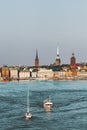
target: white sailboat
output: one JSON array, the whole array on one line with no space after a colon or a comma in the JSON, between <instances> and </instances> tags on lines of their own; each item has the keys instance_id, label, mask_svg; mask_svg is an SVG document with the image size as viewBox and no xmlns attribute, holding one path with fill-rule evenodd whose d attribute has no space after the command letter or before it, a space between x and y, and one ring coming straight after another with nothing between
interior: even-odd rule
<instances>
[{"instance_id":1,"label":"white sailboat","mask_svg":"<svg viewBox=\"0 0 87 130\"><path fill-rule=\"evenodd\" d=\"M29 91L28 89L27 100L27 111L25 115L26 119L30 119L32 116L31 112L30 114L29 105Z\"/></svg>"}]
</instances>

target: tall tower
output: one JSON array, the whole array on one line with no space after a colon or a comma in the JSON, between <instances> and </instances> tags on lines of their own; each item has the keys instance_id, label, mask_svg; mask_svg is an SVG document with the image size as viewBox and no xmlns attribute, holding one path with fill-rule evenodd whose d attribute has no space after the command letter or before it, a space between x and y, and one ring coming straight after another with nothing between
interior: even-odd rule
<instances>
[{"instance_id":1,"label":"tall tower","mask_svg":"<svg viewBox=\"0 0 87 130\"><path fill-rule=\"evenodd\" d=\"M76 59L74 55L74 53L72 53L72 55L70 63L70 67L72 72L72 76L76 76L77 75L76 64Z\"/></svg>"},{"instance_id":2,"label":"tall tower","mask_svg":"<svg viewBox=\"0 0 87 130\"><path fill-rule=\"evenodd\" d=\"M60 65L61 62L59 54L59 48L57 46L57 54L55 64L56 66Z\"/></svg>"},{"instance_id":3,"label":"tall tower","mask_svg":"<svg viewBox=\"0 0 87 130\"><path fill-rule=\"evenodd\" d=\"M76 59L73 52L72 55L70 63L70 67L72 68L76 68Z\"/></svg>"},{"instance_id":4,"label":"tall tower","mask_svg":"<svg viewBox=\"0 0 87 130\"><path fill-rule=\"evenodd\" d=\"M39 60L38 55L38 51L36 49L36 54L35 63L35 67L38 67L39 65Z\"/></svg>"}]
</instances>

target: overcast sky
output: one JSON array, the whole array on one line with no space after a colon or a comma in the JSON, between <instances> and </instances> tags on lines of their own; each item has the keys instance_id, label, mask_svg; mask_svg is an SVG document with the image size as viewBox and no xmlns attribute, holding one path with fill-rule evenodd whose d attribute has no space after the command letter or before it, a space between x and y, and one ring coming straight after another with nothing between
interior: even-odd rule
<instances>
[{"instance_id":1,"label":"overcast sky","mask_svg":"<svg viewBox=\"0 0 87 130\"><path fill-rule=\"evenodd\" d=\"M56 55L57 51L57 46L59 46L60 57L61 59L61 63L64 64L70 63L70 59L73 51L78 62L87 62L87 0L0 0L0 66L5 65L34 65L34 62L36 53L36 49L38 50L38 54L40 62L40 65L50 64L55 62Z\"/></svg>"}]
</instances>

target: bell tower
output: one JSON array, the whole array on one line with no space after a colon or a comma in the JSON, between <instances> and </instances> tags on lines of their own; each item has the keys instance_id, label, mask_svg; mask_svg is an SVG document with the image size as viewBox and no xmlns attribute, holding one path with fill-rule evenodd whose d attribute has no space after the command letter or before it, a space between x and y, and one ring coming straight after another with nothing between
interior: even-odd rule
<instances>
[{"instance_id":1,"label":"bell tower","mask_svg":"<svg viewBox=\"0 0 87 130\"><path fill-rule=\"evenodd\" d=\"M72 55L70 63L70 67L72 68L76 68L76 59L73 52Z\"/></svg>"},{"instance_id":2,"label":"bell tower","mask_svg":"<svg viewBox=\"0 0 87 130\"><path fill-rule=\"evenodd\" d=\"M70 60L70 67L72 72L72 76L76 76L77 75L76 66L76 59L74 55L74 53L72 53L72 56Z\"/></svg>"},{"instance_id":3,"label":"bell tower","mask_svg":"<svg viewBox=\"0 0 87 130\"><path fill-rule=\"evenodd\" d=\"M60 65L61 62L59 54L59 48L57 46L57 54L55 64L56 66Z\"/></svg>"}]
</instances>

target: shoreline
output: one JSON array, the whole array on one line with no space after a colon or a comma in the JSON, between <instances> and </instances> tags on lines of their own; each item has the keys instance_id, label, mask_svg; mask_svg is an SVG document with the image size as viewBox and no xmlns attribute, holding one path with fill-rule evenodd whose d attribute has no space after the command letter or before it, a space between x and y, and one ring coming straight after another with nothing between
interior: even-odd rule
<instances>
[{"instance_id":1,"label":"shoreline","mask_svg":"<svg viewBox=\"0 0 87 130\"><path fill-rule=\"evenodd\" d=\"M87 78L85 77L86 78L78 77L67 77L65 78L43 78L45 79L41 78L37 78L25 79L21 79L17 80L19 79L7 80L0 80L0 82L14 82L27 81L25 82L30 81L74 81L85 80L86 82Z\"/></svg>"}]
</instances>

